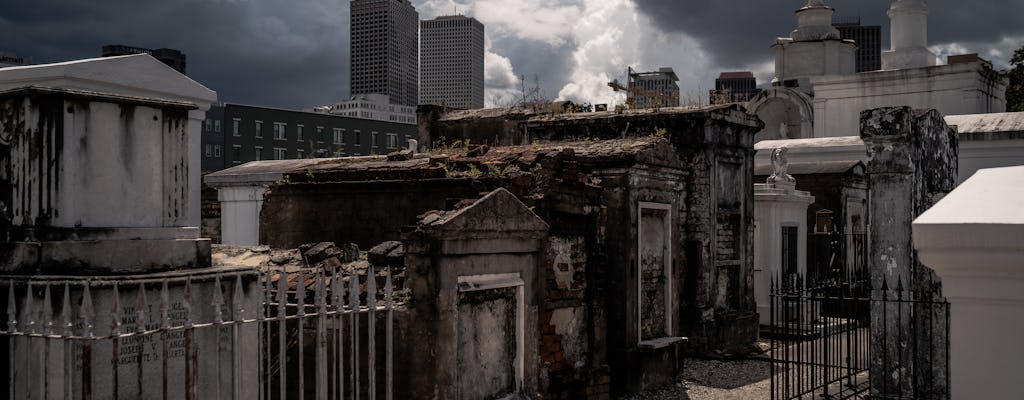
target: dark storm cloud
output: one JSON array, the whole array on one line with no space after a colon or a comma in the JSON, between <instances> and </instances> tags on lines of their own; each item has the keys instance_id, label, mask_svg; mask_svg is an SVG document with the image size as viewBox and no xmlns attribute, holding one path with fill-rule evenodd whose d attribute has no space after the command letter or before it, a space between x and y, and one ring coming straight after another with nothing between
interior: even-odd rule
<instances>
[{"instance_id":1,"label":"dark storm cloud","mask_svg":"<svg viewBox=\"0 0 1024 400\"><path fill-rule=\"evenodd\" d=\"M639 10L652 18L658 27L667 31L684 33L697 39L713 58L713 62L727 68L743 67L762 60L770 55L769 47L775 37L787 36L796 26L794 11L806 3L801 0L756 0L741 1L723 0L703 1L659 0L635 0ZM933 0L929 2L929 41L931 45L957 42L994 43L1006 37L1024 35L1024 0ZM882 26L883 48L888 47L888 18L886 14L891 0L827 0L826 4L837 9L837 16L862 18L862 23Z\"/></svg>"},{"instance_id":2,"label":"dark storm cloud","mask_svg":"<svg viewBox=\"0 0 1024 400\"><path fill-rule=\"evenodd\" d=\"M99 56L103 44L118 44L154 48L176 48L186 53L189 77L219 92L219 100L294 108L309 107L337 100L347 93L348 45L348 0L306 0L299 2L277 0L255 1L183 0L166 1L148 0L61 1L55 0L39 0L27 3L11 1L0 3L0 50L31 57L35 63L55 62Z\"/></svg>"},{"instance_id":3,"label":"dark storm cloud","mask_svg":"<svg viewBox=\"0 0 1024 400\"><path fill-rule=\"evenodd\" d=\"M519 78L524 79L526 86L531 87L539 85L542 91L541 95L546 98L553 99L558 96L558 91L570 78L572 71L572 52L575 48L576 43L568 43L558 46L549 46L540 41L520 39L512 37L505 37L492 39L492 45L494 49L498 49L502 55L509 58Z\"/></svg>"}]
</instances>

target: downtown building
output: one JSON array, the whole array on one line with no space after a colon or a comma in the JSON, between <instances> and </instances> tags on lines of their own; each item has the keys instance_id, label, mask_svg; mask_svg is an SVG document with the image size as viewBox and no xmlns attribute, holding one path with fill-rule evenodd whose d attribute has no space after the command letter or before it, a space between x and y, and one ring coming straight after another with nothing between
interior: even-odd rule
<instances>
[{"instance_id":1,"label":"downtown building","mask_svg":"<svg viewBox=\"0 0 1024 400\"><path fill-rule=\"evenodd\" d=\"M747 102L761 92L757 87L756 79L752 72L748 71L741 71L739 72L722 72L715 81L715 89L710 92L711 104L723 104L735 102Z\"/></svg>"},{"instance_id":2,"label":"downtown building","mask_svg":"<svg viewBox=\"0 0 1024 400\"><path fill-rule=\"evenodd\" d=\"M658 71L644 72L635 72L630 68L628 72L628 90L627 100L637 109L680 106L680 90L677 83L679 79L671 67L661 67Z\"/></svg>"},{"instance_id":3,"label":"downtown building","mask_svg":"<svg viewBox=\"0 0 1024 400\"><path fill-rule=\"evenodd\" d=\"M350 63L350 94L354 96L364 94L386 94L394 104L415 107L419 101L419 54L418 13L408 0L351 0L350 41L351 58Z\"/></svg>"},{"instance_id":4,"label":"downtown building","mask_svg":"<svg viewBox=\"0 0 1024 400\"><path fill-rule=\"evenodd\" d=\"M31 65L32 61L31 57L25 57L19 56L14 53L0 52L0 68L9 67Z\"/></svg>"},{"instance_id":5,"label":"downtown building","mask_svg":"<svg viewBox=\"0 0 1024 400\"><path fill-rule=\"evenodd\" d=\"M443 16L430 20L421 21L421 90L420 103L438 105L458 109L478 109L484 107L484 25L474 18L458 15L454 16Z\"/></svg>"},{"instance_id":6,"label":"downtown building","mask_svg":"<svg viewBox=\"0 0 1024 400\"><path fill-rule=\"evenodd\" d=\"M853 40L857 47L855 55L855 72L877 71L881 69L881 27L878 25L862 25L859 17L855 18L835 18L832 25L839 30L841 38L847 40Z\"/></svg>"},{"instance_id":7,"label":"downtown building","mask_svg":"<svg viewBox=\"0 0 1024 400\"><path fill-rule=\"evenodd\" d=\"M148 54L179 72L187 75L186 70L186 55L179 50L166 48L152 49L120 45L106 45L102 47L102 57L122 56L136 54Z\"/></svg>"}]
</instances>

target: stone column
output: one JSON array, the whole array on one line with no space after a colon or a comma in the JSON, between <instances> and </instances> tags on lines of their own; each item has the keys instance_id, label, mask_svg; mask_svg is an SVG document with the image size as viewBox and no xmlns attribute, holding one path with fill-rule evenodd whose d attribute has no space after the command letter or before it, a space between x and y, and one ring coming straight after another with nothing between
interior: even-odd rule
<instances>
[{"instance_id":1,"label":"stone column","mask_svg":"<svg viewBox=\"0 0 1024 400\"><path fill-rule=\"evenodd\" d=\"M861 116L861 135L868 152L867 173L869 185L867 264L875 297L893 300L901 296L905 300L912 296L921 300L941 299L941 287L931 270L920 265L911 243L911 224L914 218L922 213L953 188L957 174L957 144L954 130L946 125L941 115L936 110L916 111L906 107L890 107L862 111ZM874 394L883 396L896 393L907 395L933 390L922 381L917 389L913 387L916 362L928 349L912 345L918 332L943 332L944 325L938 329L913 325L933 320L929 319L914 320L917 307L905 307L874 300L871 309L872 353L871 375ZM944 348L945 336L920 340ZM945 376L945 365L931 365L938 376ZM904 289L901 293L896 292L897 287Z\"/></svg>"},{"instance_id":2,"label":"stone column","mask_svg":"<svg viewBox=\"0 0 1024 400\"><path fill-rule=\"evenodd\" d=\"M944 291L951 304L951 330L950 334L952 399L984 399L1011 398L1019 390L1020 360L1024 359L1024 343L1020 339L1020 333L1024 328L1024 239L1024 215L1021 211L1024 193L1020 183L1024 181L1024 166L980 170L913 223L914 243L922 263L934 269L943 280Z\"/></svg>"},{"instance_id":3,"label":"stone column","mask_svg":"<svg viewBox=\"0 0 1024 400\"><path fill-rule=\"evenodd\" d=\"M797 242L796 256L797 262L797 276L807 277L806 264L807 209L815 200L808 192L795 190L795 181L783 172L789 179L778 179L780 170L775 172L766 184L755 184L754 190L755 212L755 249L754 253L755 291L755 299L761 325L770 325L770 287L772 279L787 279L782 266L783 237L782 230L788 228L796 228ZM773 165L778 156L773 153ZM774 153L779 153L779 148Z\"/></svg>"}]
</instances>

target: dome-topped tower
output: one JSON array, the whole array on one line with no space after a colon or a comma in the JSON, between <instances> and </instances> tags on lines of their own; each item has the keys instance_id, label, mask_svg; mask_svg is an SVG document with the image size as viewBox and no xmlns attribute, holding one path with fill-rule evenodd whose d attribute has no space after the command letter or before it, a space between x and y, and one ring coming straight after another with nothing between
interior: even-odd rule
<instances>
[{"instance_id":1,"label":"dome-topped tower","mask_svg":"<svg viewBox=\"0 0 1024 400\"><path fill-rule=\"evenodd\" d=\"M791 38L795 41L808 41L841 39L840 31L832 26L832 17L834 13L834 9L825 5L823 0L808 0L804 7L796 11L798 22L798 28L791 32Z\"/></svg>"},{"instance_id":2,"label":"dome-topped tower","mask_svg":"<svg viewBox=\"0 0 1024 400\"><path fill-rule=\"evenodd\" d=\"M882 53L882 70L915 68L937 65L935 54L927 49L927 24L928 8L925 0L895 0L888 11L890 20L891 49Z\"/></svg>"},{"instance_id":3,"label":"dome-topped tower","mask_svg":"<svg viewBox=\"0 0 1024 400\"><path fill-rule=\"evenodd\" d=\"M835 10L825 4L823 0L808 0L802 8L796 10L798 25L789 38L778 38L773 46L776 61L774 85L798 88L797 89L810 94L810 77L817 76L847 74L855 74L855 59L856 45L851 41L841 39L840 33L832 24L832 17Z\"/></svg>"}]
</instances>

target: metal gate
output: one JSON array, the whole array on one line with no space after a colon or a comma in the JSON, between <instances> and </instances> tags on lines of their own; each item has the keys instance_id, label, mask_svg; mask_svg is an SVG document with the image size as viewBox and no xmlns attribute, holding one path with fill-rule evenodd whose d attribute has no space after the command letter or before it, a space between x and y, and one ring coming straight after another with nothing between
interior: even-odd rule
<instances>
[{"instance_id":1,"label":"metal gate","mask_svg":"<svg viewBox=\"0 0 1024 400\"><path fill-rule=\"evenodd\" d=\"M854 399L869 398L934 400L949 399L949 346L948 339L949 323L949 303L943 300L934 300L907 290L900 279L893 288L884 279L879 286L872 286L869 280L831 281L821 284L811 283L798 276L790 276L787 283L777 279L771 283L770 303L772 340L771 357L771 399Z\"/></svg>"}]
</instances>

